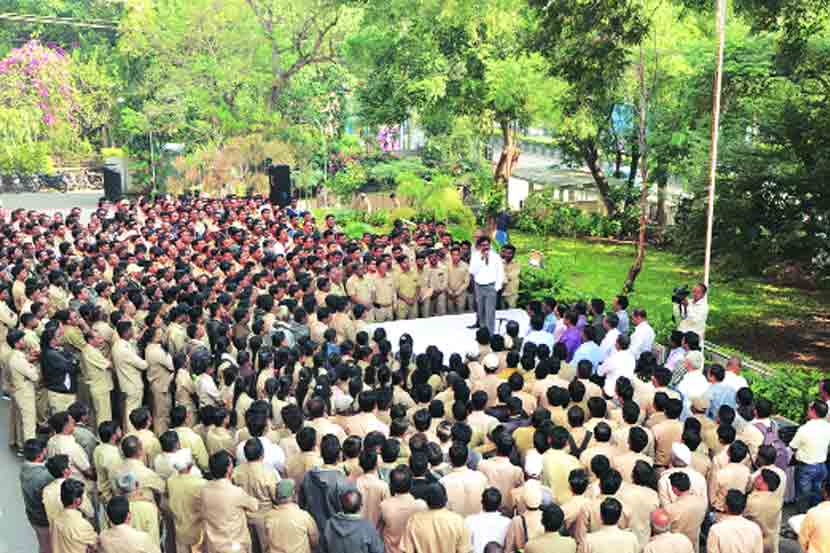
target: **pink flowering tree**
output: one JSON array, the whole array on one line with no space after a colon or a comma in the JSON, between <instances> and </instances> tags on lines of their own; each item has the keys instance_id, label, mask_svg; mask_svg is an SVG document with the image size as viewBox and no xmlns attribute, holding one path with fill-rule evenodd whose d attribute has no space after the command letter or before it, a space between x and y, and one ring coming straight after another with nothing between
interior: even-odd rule
<instances>
[{"instance_id":1,"label":"pink flowering tree","mask_svg":"<svg viewBox=\"0 0 830 553\"><path fill-rule=\"evenodd\" d=\"M400 149L400 127L391 127L383 126L378 130L377 139L380 148L385 152L392 152Z\"/></svg>"},{"instance_id":2,"label":"pink flowering tree","mask_svg":"<svg viewBox=\"0 0 830 553\"><path fill-rule=\"evenodd\" d=\"M45 170L43 156L54 155L73 148L73 143L78 143L77 94L73 76L71 59L59 48L50 48L33 39L21 47L13 50L0 62L0 140L3 144L0 153L0 169L15 172L39 172ZM38 159L28 159L36 153Z\"/></svg>"}]
</instances>

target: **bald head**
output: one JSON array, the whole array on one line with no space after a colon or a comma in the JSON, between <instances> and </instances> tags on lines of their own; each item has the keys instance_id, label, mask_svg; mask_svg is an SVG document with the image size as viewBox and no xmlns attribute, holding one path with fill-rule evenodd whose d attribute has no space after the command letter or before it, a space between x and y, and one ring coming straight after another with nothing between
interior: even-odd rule
<instances>
[{"instance_id":1,"label":"bald head","mask_svg":"<svg viewBox=\"0 0 830 553\"><path fill-rule=\"evenodd\" d=\"M671 520L669 515L665 509L657 509L651 513L651 523L654 535L668 532L671 528Z\"/></svg>"}]
</instances>

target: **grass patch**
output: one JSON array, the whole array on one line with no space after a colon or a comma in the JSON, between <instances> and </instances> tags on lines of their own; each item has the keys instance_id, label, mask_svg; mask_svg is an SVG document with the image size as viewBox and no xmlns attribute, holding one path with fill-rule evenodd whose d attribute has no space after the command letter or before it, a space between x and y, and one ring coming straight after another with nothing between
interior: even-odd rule
<instances>
[{"instance_id":1,"label":"grass patch","mask_svg":"<svg viewBox=\"0 0 830 553\"><path fill-rule=\"evenodd\" d=\"M714 273L709 298L710 311L706 339L743 352L757 360L781 368L794 366L824 368L830 364L830 326L825 323L830 317L830 291L810 291L775 285L757 277L723 281ZM524 260L533 248L545 252L547 263L561 270L567 284L569 296L582 298L601 297L608 302L620 291L635 253L635 246L550 237L542 237L514 231L510 238ZM681 257L668 252L652 249L647 252L643 270L636 281L635 291L629 296L631 307L645 307L656 327L671 324L671 288L687 283L691 285L702 279L703 266L688 266Z\"/></svg>"}]
</instances>

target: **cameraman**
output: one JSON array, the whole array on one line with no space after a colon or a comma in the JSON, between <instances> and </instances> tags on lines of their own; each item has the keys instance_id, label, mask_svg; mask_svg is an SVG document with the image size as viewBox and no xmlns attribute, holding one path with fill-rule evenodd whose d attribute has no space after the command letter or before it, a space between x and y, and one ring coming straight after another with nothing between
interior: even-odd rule
<instances>
[{"instance_id":1,"label":"cameraman","mask_svg":"<svg viewBox=\"0 0 830 553\"><path fill-rule=\"evenodd\" d=\"M693 332L698 335L702 343L704 336L708 314L707 287L704 283L699 283L693 287L691 294L691 298L685 297L678 303L673 304L674 318L679 321L677 329L682 332Z\"/></svg>"}]
</instances>

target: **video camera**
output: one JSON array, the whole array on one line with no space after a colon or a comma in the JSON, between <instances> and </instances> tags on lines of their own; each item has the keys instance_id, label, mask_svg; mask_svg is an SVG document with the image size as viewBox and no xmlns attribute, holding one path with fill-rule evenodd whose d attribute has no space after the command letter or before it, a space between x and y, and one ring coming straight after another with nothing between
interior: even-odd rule
<instances>
[{"instance_id":1,"label":"video camera","mask_svg":"<svg viewBox=\"0 0 830 553\"><path fill-rule=\"evenodd\" d=\"M676 304L680 305L691 293L690 289L688 285L684 285L680 287L675 287L672 292L671 301Z\"/></svg>"}]
</instances>

